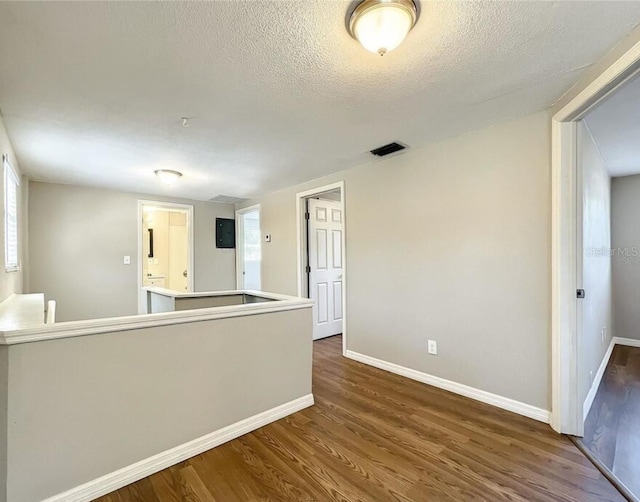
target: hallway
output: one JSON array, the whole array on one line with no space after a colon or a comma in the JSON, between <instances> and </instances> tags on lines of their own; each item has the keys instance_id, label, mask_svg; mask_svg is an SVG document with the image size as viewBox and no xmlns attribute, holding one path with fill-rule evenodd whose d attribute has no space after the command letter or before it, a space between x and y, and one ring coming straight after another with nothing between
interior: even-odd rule
<instances>
[{"instance_id":1,"label":"hallway","mask_svg":"<svg viewBox=\"0 0 640 502\"><path fill-rule=\"evenodd\" d=\"M538 501L622 501L622 497L567 438L556 434L547 425L392 374L341 357L341 336L335 336L314 343L314 393L316 405L137 482L102 498L99 502L154 501L297 501L439 501L443 500Z\"/></svg>"}]
</instances>

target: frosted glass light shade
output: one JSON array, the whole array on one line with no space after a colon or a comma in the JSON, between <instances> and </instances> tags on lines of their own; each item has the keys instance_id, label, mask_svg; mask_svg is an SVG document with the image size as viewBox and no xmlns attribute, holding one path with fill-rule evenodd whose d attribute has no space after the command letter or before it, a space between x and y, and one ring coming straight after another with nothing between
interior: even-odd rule
<instances>
[{"instance_id":1,"label":"frosted glass light shade","mask_svg":"<svg viewBox=\"0 0 640 502\"><path fill-rule=\"evenodd\" d=\"M357 6L351 17L350 26L352 34L368 51L382 55L394 49L400 45L414 25L417 17L416 5L410 0L366 0Z\"/></svg>"},{"instance_id":2,"label":"frosted glass light shade","mask_svg":"<svg viewBox=\"0 0 640 502\"><path fill-rule=\"evenodd\" d=\"M155 173L158 178L160 182L166 185L170 185L176 182L182 175L182 173L172 170L156 170Z\"/></svg>"}]
</instances>

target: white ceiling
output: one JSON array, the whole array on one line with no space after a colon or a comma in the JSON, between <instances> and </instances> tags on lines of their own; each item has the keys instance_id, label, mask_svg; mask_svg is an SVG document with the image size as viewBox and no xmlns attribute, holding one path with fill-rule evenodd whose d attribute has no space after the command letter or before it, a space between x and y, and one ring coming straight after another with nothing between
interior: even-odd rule
<instances>
[{"instance_id":1,"label":"white ceiling","mask_svg":"<svg viewBox=\"0 0 640 502\"><path fill-rule=\"evenodd\" d=\"M615 177L640 174L640 78L636 78L624 87L613 94L595 109L589 113L585 120L596 142L610 175Z\"/></svg>"},{"instance_id":2,"label":"white ceiling","mask_svg":"<svg viewBox=\"0 0 640 502\"><path fill-rule=\"evenodd\" d=\"M582 71L600 58L640 21L640 2L421 2L421 18L402 46L382 58L366 51L344 30L348 2L326 1L246 1L203 2L1 2L0 10L0 107L21 167L34 179L205 199L220 195L252 197L368 161L367 151L396 139L414 147L498 121L547 108L579 79ZM177 169L185 174L178 184L166 189L153 176L154 168ZM193 117L190 128L182 128L181 116Z\"/></svg>"}]
</instances>

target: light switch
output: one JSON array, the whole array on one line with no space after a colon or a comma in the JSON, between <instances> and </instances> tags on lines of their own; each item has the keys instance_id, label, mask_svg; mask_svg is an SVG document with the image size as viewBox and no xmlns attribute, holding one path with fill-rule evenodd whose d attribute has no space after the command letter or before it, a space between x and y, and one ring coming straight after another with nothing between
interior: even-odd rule
<instances>
[{"instance_id":1,"label":"light switch","mask_svg":"<svg viewBox=\"0 0 640 502\"><path fill-rule=\"evenodd\" d=\"M265 242L271 242L271 234L266 234L265 237Z\"/></svg>"},{"instance_id":2,"label":"light switch","mask_svg":"<svg viewBox=\"0 0 640 502\"><path fill-rule=\"evenodd\" d=\"M130 265L131 263L131 257L129 255L125 255L124 258L123 263L126 265Z\"/></svg>"}]
</instances>

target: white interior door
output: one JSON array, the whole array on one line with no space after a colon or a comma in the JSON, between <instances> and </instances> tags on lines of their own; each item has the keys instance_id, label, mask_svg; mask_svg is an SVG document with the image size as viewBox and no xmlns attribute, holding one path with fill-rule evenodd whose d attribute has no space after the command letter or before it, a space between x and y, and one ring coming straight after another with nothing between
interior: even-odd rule
<instances>
[{"instance_id":1,"label":"white interior door","mask_svg":"<svg viewBox=\"0 0 640 502\"><path fill-rule=\"evenodd\" d=\"M314 301L313 314L313 340L342 333L342 273L343 261L342 250L343 228L343 217L342 206L340 202L312 199L308 199L308 217L309 297Z\"/></svg>"},{"instance_id":2,"label":"white interior door","mask_svg":"<svg viewBox=\"0 0 640 502\"><path fill-rule=\"evenodd\" d=\"M240 289L261 291L261 241L260 218L260 210L257 208L247 211L238 213L238 227L240 240L239 259L239 263L240 269L238 279Z\"/></svg>"}]
</instances>

